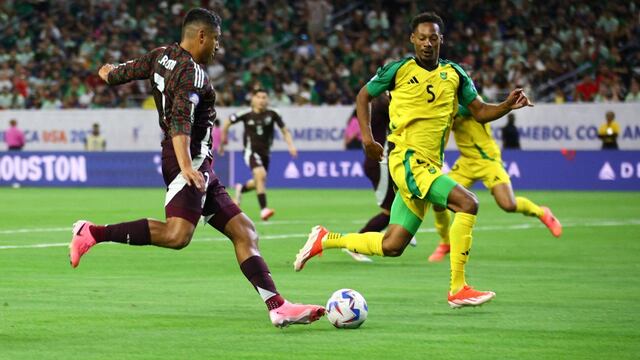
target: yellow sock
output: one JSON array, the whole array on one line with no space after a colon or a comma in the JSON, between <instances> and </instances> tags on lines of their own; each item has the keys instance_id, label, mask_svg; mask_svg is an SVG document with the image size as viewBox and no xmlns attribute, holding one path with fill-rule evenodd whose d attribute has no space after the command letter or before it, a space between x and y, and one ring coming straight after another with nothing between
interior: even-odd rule
<instances>
[{"instance_id":1,"label":"yellow sock","mask_svg":"<svg viewBox=\"0 0 640 360\"><path fill-rule=\"evenodd\" d=\"M543 215L543 210L537 205L528 199L523 197L516 197L516 212L521 213L527 216L531 216L540 217Z\"/></svg>"},{"instance_id":2,"label":"yellow sock","mask_svg":"<svg viewBox=\"0 0 640 360\"><path fill-rule=\"evenodd\" d=\"M323 249L334 248L345 248L353 252L366 255L374 255L383 256L382 245L383 233L377 232L369 232L365 233L351 233L343 235L338 233L329 233L323 243Z\"/></svg>"},{"instance_id":3,"label":"yellow sock","mask_svg":"<svg viewBox=\"0 0 640 360\"><path fill-rule=\"evenodd\" d=\"M451 251L450 254L451 276L450 291L453 295L460 290L466 284L465 279L465 264L467 263L472 242L472 231L477 216L460 212L456 214L450 230Z\"/></svg>"},{"instance_id":4,"label":"yellow sock","mask_svg":"<svg viewBox=\"0 0 640 360\"><path fill-rule=\"evenodd\" d=\"M434 210L435 216L435 228L440 237L440 244L449 244L450 242L449 238L450 224L450 216L449 211L445 209L446 210L439 212Z\"/></svg>"}]
</instances>

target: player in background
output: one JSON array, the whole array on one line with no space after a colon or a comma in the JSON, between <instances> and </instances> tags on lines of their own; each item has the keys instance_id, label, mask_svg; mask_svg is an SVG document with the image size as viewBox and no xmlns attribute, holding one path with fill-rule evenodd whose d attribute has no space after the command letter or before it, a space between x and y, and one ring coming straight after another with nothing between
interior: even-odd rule
<instances>
[{"instance_id":1,"label":"player in background","mask_svg":"<svg viewBox=\"0 0 640 360\"><path fill-rule=\"evenodd\" d=\"M278 292L269 270L258 249L258 235L252 222L233 202L212 169L211 132L216 113L214 106L215 93L203 66L212 59L219 46L221 21L218 15L206 9L197 8L189 11L183 21L181 42L153 50L139 58L116 66L109 64L102 66L98 74L108 85L118 85L134 80L150 80L164 138L162 142L162 171L167 189L165 201L166 222L143 218L135 221L103 226L96 225L83 219L74 224L72 240L70 244L70 259L72 267L77 267L82 256L98 243L115 242L136 246L151 245L181 250L190 243L197 223L201 216L210 225L227 236L232 241L240 269L265 302L273 325L280 327L292 324L305 324L317 320L325 313L321 306L293 304L285 300Z\"/></svg>"},{"instance_id":2,"label":"player in background","mask_svg":"<svg viewBox=\"0 0 640 360\"><path fill-rule=\"evenodd\" d=\"M497 104L487 104L480 99L472 81L459 65L439 58L439 52L443 39L443 21L437 14L430 12L417 15L412 21L410 40L414 46L415 56L392 62L379 69L377 73L360 91L356 100L364 147L368 156L378 161L383 158L384 147L374 140L371 129L369 102L386 91L391 93L389 112L391 121L388 141L393 144L389 159L389 166L393 180L398 188L392 205L390 224L385 233L371 232L360 234L347 234L333 233L321 226L314 227L305 244L296 257L293 268L298 272L311 257L322 253L324 249L341 248L367 255L390 256L400 256L418 229L430 204L440 205L457 213L449 232L451 244L451 272L448 302L451 307L478 306L496 297L492 291L477 291L465 282L465 268L471 247L472 233L478 209L478 201L475 195L441 172L444 151L454 116L457 112L459 103L467 107L477 120L484 123L500 118L511 111L531 104L521 88L512 91L504 102Z\"/></svg>"},{"instance_id":3,"label":"player in background","mask_svg":"<svg viewBox=\"0 0 640 360\"><path fill-rule=\"evenodd\" d=\"M252 93L250 108L232 115L223 125L219 154L224 154L224 146L227 142L228 132L231 125L241 122L244 124L244 134L243 139L244 151L243 156L246 164L252 171L252 179L243 184L236 184L235 202L239 205L241 200L241 194L256 189L258 202L261 209L260 216L264 222L274 215L274 210L267 207L266 183L270 160L270 153L274 135L274 124L278 125L292 157L297 157L297 151L294 145L293 140L280 115L277 111L268 107L268 96L266 90L259 88Z\"/></svg>"},{"instance_id":4,"label":"player in background","mask_svg":"<svg viewBox=\"0 0 640 360\"><path fill-rule=\"evenodd\" d=\"M365 153L364 168L365 174L371 182L375 192L376 201L381 211L370 219L364 227L358 233L375 232L381 232L389 225L391 207L395 194L393 187L393 181L389 172L388 161L388 145L387 138L390 119L389 118L389 97L386 92L371 101L371 129L374 140L384 146L383 160L379 161L369 158ZM355 260L361 262L372 262L373 260L365 255L349 251L347 248L342 250L350 255ZM416 246L416 241L414 237L409 244Z\"/></svg>"},{"instance_id":5,"label":"player in background","mask_svg":"<svg viewBox=\"0 0 640 360\"><path fill-rule=\"evenodd\" d=\"M510 178L503 166L500 149L492 137L490 125L486 123L483 124L475 120L468 109L461 106L455 119L452 129L454 137L461 156L455 162L448 176L466 189L470 189L476 181L482 181L485 187L490 190L498 206L506 212L513 213L520 213L527 216L537 217L550 231L554 237L559 237L562 232L562 227L549 208L539 206L527 198L515 196L511 185ZM430 262L441 261L450 250L449 229L451 221L449 213L445 208L434 205L435 227L440 237L440 243L429 258Z\"/></svg>"}]
</instances>

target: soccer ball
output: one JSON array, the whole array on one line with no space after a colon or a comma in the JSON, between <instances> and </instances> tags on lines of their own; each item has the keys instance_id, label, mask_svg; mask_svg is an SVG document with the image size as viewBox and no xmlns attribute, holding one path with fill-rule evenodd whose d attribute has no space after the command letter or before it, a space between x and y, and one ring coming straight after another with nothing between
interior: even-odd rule
<instances>
[{"instance_id":1,"label":"soccer ball","mask_svg":"<svg viewBox=\"0 0 640 360\"><path fill-rule=\"evenodd\" d=\"M362 325L366 319L368 314L368 306L363 296L355 290L349 289L341 289L334 292L327 302L326 310L327 312L327 319L337 328L357 328Z\"/></svg>"}]
</instances>

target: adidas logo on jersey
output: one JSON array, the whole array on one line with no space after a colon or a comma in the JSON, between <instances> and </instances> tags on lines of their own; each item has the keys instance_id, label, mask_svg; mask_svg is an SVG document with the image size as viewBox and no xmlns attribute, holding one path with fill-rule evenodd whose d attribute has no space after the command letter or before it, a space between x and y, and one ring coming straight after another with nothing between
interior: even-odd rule
<instances>
[{"instance_id":1,"label":"adidas logo on jersey","mask_svg":"<svg viewBox=\"0 0 640 360\"><path fill-rule=\"evenodd\" d=\"M419 84L419 82L415 76L413 76L408 83L409 84Z\"/></svg>"}]
</instances>

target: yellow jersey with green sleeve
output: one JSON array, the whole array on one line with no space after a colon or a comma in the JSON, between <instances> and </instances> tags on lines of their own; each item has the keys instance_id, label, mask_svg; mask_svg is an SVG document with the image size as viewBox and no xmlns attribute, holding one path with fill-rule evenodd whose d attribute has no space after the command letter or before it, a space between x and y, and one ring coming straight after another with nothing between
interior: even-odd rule
<instances>
[{"instance_id":1,"label":"yellow jersey with green sleeve","mask_svg":"<svg viewBox=\"0 0 640 360\"><path fill-rule=\"evenodd\" d=\"M423 158L427 159L440 168L444 158L444 149L446 145L454 118L458 110L458 105L468 106L478 94L471 79L460 66L453 62L447 60L439 59L438 66L432 70L428 70L420 66L412 56L398 61L392 62L378 69L377 73L366 85L369 94L375 97L388 90L391 96L389 111L390 119L388 140L401 148L410 149Z\"/></svg>"},{"instance_id":2,"label":"yellow jersey with green sleeve","mask_svg":"<svg viewBox=\"0 0 640 360\"><path fill-rule=\"evenodd\" d=\"M501 152L492 135L489 123L481 124L474 119L467 107L460 106L452 128L455 141L460 152L461 157L476 159L482 159L501 162Z\"/></svg>"}]
</instances>

